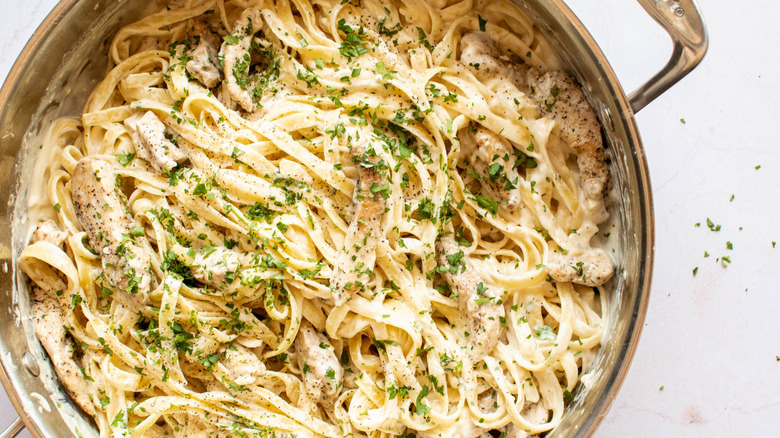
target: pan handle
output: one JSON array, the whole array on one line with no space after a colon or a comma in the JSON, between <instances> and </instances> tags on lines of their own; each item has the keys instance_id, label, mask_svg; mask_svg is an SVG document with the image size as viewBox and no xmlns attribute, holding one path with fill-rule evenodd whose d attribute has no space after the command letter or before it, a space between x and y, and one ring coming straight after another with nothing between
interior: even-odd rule
<instances>
[{"instance_id":1,"label":"pan handle","mask_svg":"<svg viewBox=\"0 0 780 438\"><path fill-rule=\"evenodd\" d=\"M16 418L16 420L3 431L0 434L0 438L13 438L17 436L25 426L21 418Z\"/></svg>"},{"instance_id":2,"label":"pan handle","mask_svg":"<svg viewBox=\"0 0 780 438\"><path fill-rule=\"evenodd\" d=\"M629 99L632 109L636 113L671 87L696 67L703 58L708 48L708 37L706 27L701 13L694 0L637 0L641 5L666 31L673 40L673 52L671 58L664 68L639 88L629 95Z\"/></svg>"}]
</instances>

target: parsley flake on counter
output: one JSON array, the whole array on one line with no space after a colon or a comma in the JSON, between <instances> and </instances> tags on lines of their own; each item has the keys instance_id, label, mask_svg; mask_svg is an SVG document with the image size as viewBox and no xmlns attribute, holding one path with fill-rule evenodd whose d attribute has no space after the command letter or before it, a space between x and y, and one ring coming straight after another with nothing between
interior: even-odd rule
<instances>
[{"instance_id":1,"label":"parsley flake on counter","mask_svg":"<svg viewBox=\"0 0 780 438\"><path fill-rule=\"evenodd\" d=\"M721 226L720 224L716 225L710 218L707 218L707 224L708 228L712 231L717 232L721 230Z\"/></svg>"}]
</instances>

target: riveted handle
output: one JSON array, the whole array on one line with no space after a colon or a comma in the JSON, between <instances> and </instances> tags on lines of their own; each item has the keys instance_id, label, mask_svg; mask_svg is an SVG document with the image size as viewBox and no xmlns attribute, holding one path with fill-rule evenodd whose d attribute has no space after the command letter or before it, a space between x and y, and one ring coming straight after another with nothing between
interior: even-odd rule
<instances>
[{"instance_id":1,"label":"riveted handle","mask_svg":"<svg viewBox=\"0 0 780 438\"><path fill-rule=\"evenodd\" d=\"M0 438L13 438L17 436L25 427L23 422L20 418L16 418L16 420L3 431L0 434Z\"/></svg>"},{"instance_id":2,"label":"riveted handle","mask_svg":"<svg viewBox=\"0 0 780 438\"><path fill-rule=\"evenodd\" d=\"M630 104L635 114L679 81L697 66L703 58L708 48L708 36L703 17L694 0L638 0L642 7L665 29L672 39L673 43L673 52L669 61L664 68L639 88L629 95Z\"/></svg>"}]
</instances>

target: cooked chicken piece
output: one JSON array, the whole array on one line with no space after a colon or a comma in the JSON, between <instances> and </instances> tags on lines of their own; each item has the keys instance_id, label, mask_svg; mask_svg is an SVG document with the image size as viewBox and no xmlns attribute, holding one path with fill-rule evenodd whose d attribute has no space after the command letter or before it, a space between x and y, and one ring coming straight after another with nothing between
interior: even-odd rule
<instances>
[{"instance_id":1,"label":"cooked chicken piece","mask_svg":"<svg viewBox=\"0 0 780 438\"><path fill-rule=\"evenodd\" d=\"M142 117L132 117L127 119L125 123L133 132L133 141L139 158L141 158L149 162L160 174L164 175L168 173L187 158L186 152L166 138L165 132L166 128L165 124L151 111L147 111Z\"/></svg>"},{"instance_id":2,"label":"cooked chicken piece","mask_svg":"<svg viewBox=\"0 0 780 438\"><path fill-rule=\"evenodd\" d=\"M478 400L477 404L480 411L485 412L494 412L497 408L495 407L498 400L498 395L493 389L488 391L484 392L478 396Z\"/></svg>"},{"instance_id":3,"label":"cooked chicken piece","mask_svg":"<svg viewBox=\"0 0 780 438\"><path fill-rule=\"evenodd\" d=\"M39 224L31 239L31 244L40 241L46 241L58 247L62 244L69 234L65 231L60 230L56 222L50 219L47 219Z\"/></svg>"},{"instance_id":4,"label":"cooked chicken piece","mask_svg":"<svg viewBox=\"0 0 780 438\"><path fill-rule=\"evenodd\" d=\"M483 82L496 78L502 78L507 79L511 82L521 81L523 68L520 59L507 50L502 50L492 38L483 32L472 32L464 35L461 42L462 50L460 59L463 64L470 68L476 77Z\"/></svg>"},{"instance_id":5,"label":"cooked chicken piece","mask_svg":"<svg viewBox=\"0 0 780 438\"><path fill-rule=\"evenodd\" d=\"M254 33L261 28L262 18L259 11L253 8L249 8L243 12L239 20L235 23L232 35L237 40L233 45L233 41L223 43L221 50L223 56L225 81L224 85L231 99L236 102L247 112L255 112L258 108L252 96L253 83L247 84L247 78L250 74L251 60L250 49ZM239 80L236 75L244 76Z\"/></svg>"},{"instance_id":6,"label":"cooked chicken piece","mask_svg":"<svg viewBox=\"0 0 780 438\"><path fill-rule=\"evenodd\" d=\"M552 259L546 266L548 274L557 282L571 282L587 286L600 286L610 279L614 271L614 266L612 260L607 253L599 249L590 249L584 252L559 255Z\"/></svg>"},{"instance_id":7,"label":"cooked chicken piece","mask_svg":"<svg viewBox=\"0 0 780 438\"><path fill-rule=\"evenodd\" d=\"M358 181L353 198L353 203L355 210L353 218L347 230L345 240L345 247L335 266L335 271L330 282L334 297L334 301L337 306L344 304L353 294L364 287L366 282L371 276L376 260L376 247L378 240L382 234L381 225L381 218L385 210L386 202L381 190L389 186L383 175L374 168L378 161L376 157L371 157L363 153L364 149L358 146L354 146L349 150L353 159L358 161ZM365 163L359 160L370 160Z\"/></svg>"},{"instance_id":8,"label":"cooked chicken piece","mask_svg":"<svg viewBox=\"0 0 780 438\"><path fill-rule=\"evenodd\" d=\"M500 318L505 316L504 309L496 290L486 286L475 266L461 250L452 236L443 236L436 245L439 266L445 268L441 274L450 287L453 294L457 294L459 311L468 318L470 329L469 344L471 344L473 357L476 361L481 356L490 352L498 342L503 331Z\"/></svg>"},{"instance_id":9,"label":"cooked chicken piece","mask_svg":"<svg viewBox=\"0 0 780 438\"><path fill-rule=\"evenodd\" d=\"M38 287L33 287L33 298L31 314L37 336L52 361L60 381L70 396L84 412L93 417L96 413L94 405L90 398L91 389L89 383L84 377L81 367L73 356L74 352L73 342L64 333L64 327L68 325L64 312L59 302L53 297Z\"/></svg>"},{"instance_id":10,"label":"cooked chicken piece","mask_svg":"<svg viewBox=\"0 0 780 438\"><path fill-rule=\"evenodd\" d=\"M544 407L540 401L535 403L526 403L521 412L521 415L529 422L533 424L540 425L545 423L548 421L549 415L548 411ZM505 428L506 438L538 438L538 434L530 434L513 423L509 423Z\"/></svg>"},{"instance_id":11,"label":"cooked chicken piece","mask_svg":"<svg viewBox=\"0 0 780 438\"><path fill-rule=\"evenodd\" d=\"M91 248L100 256L106 278L113 288L136 295L135 299L142 303L146 302L152 279L150 273L151 257L145 248L135 242L139 239L145 239L144 236L130 235L136 225L127 212L116 185L117 177L110 165L103 161L86 156L78 162L72 177L71 186L72 195L77 217L80 224L86 230Z\"/></svg>"},{"instance_id":12,"label":"cooked chicken piece","mask_svg":"<svg viewBox=\"0 0 780 438\"><path fill-rule=\"evenodd\" d=\"M520 178L519 172L515 167L517 160L513 146L504 138L481 126L476 128L475 134L469 126L458 131L458 136L460 140L461 150L460 154L461 162L471 165L493 197L499 200L511 211L518 207L521 203L521 195L518 186Z\"/></svg>"},{"instance_id":13,"label":"cooked chicken piece","mask_svg":"<svg viewBox=\"0 0 780 438\"><path fill-rule=\"evenodd\" d=\"M521 63L519 59L500 47L486 34L479 32L473 32L463 36L461 62L471 68L476 77L482 81L486 81L497 78L507 80L524 92L535 102L542 116L551 118L558 123L561 139L570 146L578 155L578 163L583 188L589 199L600 200L609 189L609 173L599 123L581 88L571 76L559 71L548 72L543 74Z\"/></svg>"},{"instance_id":14,"label":"cooked chicken piece","mask_svg":"<svg viewBox=\"0 0 780 438\"><path fill-rule=\"evenodd\" d=\"M235 251L222 247L218 247L213 251L202 251L196 254L195 259L191 268L192 275L198 280L205 284L218 288L227 286L229 274L237 274L240 269L243 264L240 255ZM238 274L234 276L238 279Z\"/></svg>"},{"instance_id":15,"label":"cooked chicken piece","mask_svg":"<svg viewBox=\"0 0 780 438\"><path fill-rule=\"evenodd\" d=\"M311 400L327 408L332 406L338 397L342 385L343 369L335 354L334 348L326 337L318 332L308 321L304 320L302 323L294 343L298 364L303 374L303 381L306 394Z\"/></svg>"},{"instance_id":16,"label":"cooked chicken piece","mask_svg":"<svg viewBox=\"0 0 780 438\"><path fill-rule=\"evenodd\" d=\"M222 76L222 72L217 67L214 60L218 53L217 49L202 41L200 42L190 56L193 58L187 62L186 67L187 71L202 84L208 88L213 88L217 86L221 80Z\"/></svg>"},{"instance_id":17,"label":"cooked chicken piece","mask_svg":"<svg viewBox=\"0 0 780 438\"><path fill-rule=\"evenodd\" d=\"M607 165L607 155L604 150L599 121L580 87L570 75L559 71L548 72L543 75L531 68L526 76L532 91L531 97L536 103L543 116L550 117L558 123L561 139L572 147L578 156L577 161L583 188L590 199L601 199L609 189L609 171Z\"/></svg>"},{"instance_id":18,"label":"cooked chicken piece","mask_svg":"<svg viewBox=\"0 0 780 438\"><path fill-rule=\"evenodd\" d=\"M222 362L229 371L234 381L237 385L247 385L255 382L256 378L266 374L266 368L264 364L256 354L242 346L234 344L223 349L224 353L224 358Z\"/></svg>"},{"instance_id":19,"label":"cooked chicken piece","mask_svg":"<svg viewBox=\"0 0 780 438\"><path fill-rule=\"evenodd\" d=\"M199 21L194 24L192 31L193 37L198 43L190 53L191 58L186 65L186 70L202 84L208 88L213 88L217 86L222 79L222 73L219 68L218 49L220 43L217 35L209 30L207 24L203 21Z\"/></svg>"}]
</instances>

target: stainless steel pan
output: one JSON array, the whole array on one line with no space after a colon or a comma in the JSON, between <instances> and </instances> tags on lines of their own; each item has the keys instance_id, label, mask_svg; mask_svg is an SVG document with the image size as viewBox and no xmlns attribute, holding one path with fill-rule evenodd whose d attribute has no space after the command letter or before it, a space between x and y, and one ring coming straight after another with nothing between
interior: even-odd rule
<instances>
[{"instance_id":1,"label":"stainless steel pan","mask_svg":"<svg viewBox=\"0 0 780 438\"><path fill-rule=\"evenodd\" d=\"M35 138L48 122L62 116L79 114L89 92L105 72L107 47L118 28L139 18L150 4L149 0L62 0L42 23L21 54L0 91L0 187L6 188L0 192L0 258L0 307L7 311L0 321L0 378L20 417L0 438L14 436L25 425L35 437L72 436L77 429L83 436L98 436L94 427L60 390L52 367L36 338L27 316L29 308L27 288L16 261L28 237L26 202L29 176L38 148ZM647 309L651 280L654 234L652 201L647 164L633 115L683 77L699 63L707 49L707 32L694 0L639 0L642 6L671 35L675 47L669 63L638 90L626 96L607 60L589 33L562 0L514 0L521 4L559 55L563 67L579 79L602 123L609 145L614 186L612 215L615 226L609 245L617 248L616 260L620 274L614 280L605 338L595 366L599 369L585 381L560 424L548 437L591 437L606 414L623 381L636 348Z\"/></svg>"}]
</instances>

